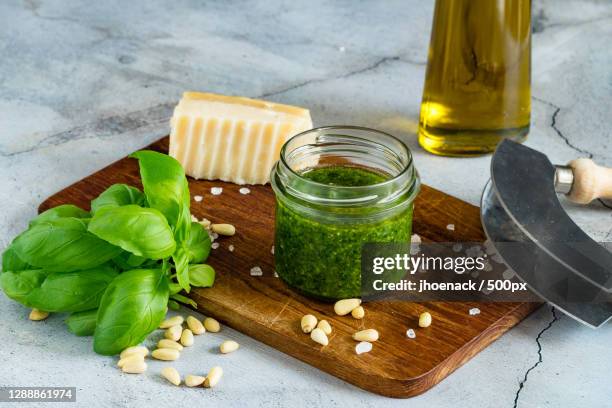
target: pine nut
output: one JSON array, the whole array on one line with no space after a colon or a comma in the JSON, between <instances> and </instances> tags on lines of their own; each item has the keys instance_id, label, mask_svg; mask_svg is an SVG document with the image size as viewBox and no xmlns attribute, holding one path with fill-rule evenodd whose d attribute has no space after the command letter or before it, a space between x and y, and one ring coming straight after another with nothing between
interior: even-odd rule
<instances>
[{"instance_id":1,"label":"pine nut","mask_svg":"<svg viewBox=\"0 0 612 408\"><path fill-rule=\"evenodd\" d=\"M301 327L303 332L308 334L309 333L317 326L317 319L314 315L310 314L309 314L302 316L301 323Z\"/></svg>"},{"instance_id":2,"label":"pine nut","mask_svg":"<svg viewBox=\"0 0 612 408\"><path fill-rule=\"evenodd\" d=\"M317 324L317 328L320 328L326 335L330 335L332 331L332 327L331 326L327 320L322 320Z\"/></svg>"},{"instance_id":3,"label":"pine nut","mask_svg":"<svg viewBox=\"0 0 612 408\"><path fill-rule=\"evenodd\" d=\"M202 385L206 379L206 378L202 376L192 375L187 375L185 378L185 385L189 387L196 387Z\"/></svg>"},{"instance_id":4,"label":"pine nut","mask_svg":"<svg viewBox=\"0 0 612 408\"><path fill-rule=\"evenodd\" d=\"M44 320L49 317L49 312L39 310L35 308L33 309L32 309L29 315L29 319L32 321L40 321Z\"/></svg>"},{"instance_id":5,"label":"pine nut","mask_svg":"<svg viewBox=\"0 0 612 408\"><path fill-rule=\"evenodd\" d=\"M428 312L424 312L420 314L418 323L420 327L425 328L430 326L432 322L432 317L430 313Z\"/></svg>"},{"instance_id":6,"label":"pine nut","mask_svg":"<svg viewBox=\"0 0 612 408\"><path fill-rule=\"evenodd\" d=\"M126 358L127 357L133 354L137 354L142 356L142 358L146 357L149 353L149 351L147 347L141 346L133 346L127 348L122 351L120 355L120 359Z\"/></svg>"},{"instance_id":7,"label":"pine nut","mask_svg":"<svg viewBox=\"0 0 612 408\"><path fill-rule=\"evenodd\" d=\"M311 339L317 343L323 345L323 346L327 346L329 342L327 336L323 330L319 328L315 328L310 334L311 335Z\"/></svg>"},{"instance_id":8,"label":"pine nut","mask_svg":"<svg viewBox=\"0 0 612 408\"><path fill-rule=\"evenodd\" d=\"M180 355L180 353L178 350L165 348L160 348L162 349L157 349L152 352L152 357L159 360L168 361L173 361L178 359Z\"/></svg>"},{"instance_id":9,"label":"pine nut","mask_svg":"<svg viewBox=\"0 0 612 408\"><path fill-rule=\"evenodd\" d=\"M125 373L134 374L140 374L146 371L147 367L147 364L143 361L145 360L137 360L129 362L122 367L122 371Z\"/></svg>"},{"instance_id":10,"label":"pine nut","mask_svg":"<svg viewBox=\"0 0 612 408\"><path fill-rule=\"evenodd\" d=\"M180 325L176 325L169 328L165 331L164 336L165 338L170 340L177 341L181 338L182 331L182 327Z\"/></svg>"},{"instance_id":11,"label":"pine nut","mask_svg":"<svg viewBox=\"0 0 612 408\"><path fill-rule=\"evenodd\" d=\"M186 320L188 328L192 331L193 334L198 335L205 333L206 330L204 326L200 320L192 316L188 316Z\"/></svg>"},{"instance_id":12,"label":"pine nut","mask_svg":"<svg viewBox=\"0 0 612 408\"><path fill-rule=\"evenodd\" d=\"M171 367L166 367L161 370L161 375L171 383L177 386L180 385L181 381L180 375L178 371L175 368Z\"/></svg>"},{"instance_id":13,"label":"pine nut","mask_svg":"<svg viewBox=\"0 0 612 408\"><path fill-rule=\"evenodd\" d=\"M212 231L217 233L220 235L231 236L235 235L236 230L234 226L230 224L212 224L211 227Z\"/></svg>"},{"instance_id":14,"label":"pine nut","mask_svg":"<svg viewBox=\"0 0 612 408\"><path fill-rule=\"evenodd\" d=\"M180 339L180 342L183 346L188 347L193 345L194 343L194 339L193 334L190 329L184 329L182 332Z\"/></svg>"},{"instance_id":15,"label":"pine nut","mask_svg":"<svg viewBox=\"0 0 612 408\"><path fill-rule=\"evenodd\" d=\"M144 361L144 357L142 354L136 353L132 353L134 354L130 354L123 358L118 361L117 365L120 369L121 368L133 362L142 361Z\"/></svg>"},{"instance_id":16,"label":"pine nut","mask_svg":"<svg viewBox=\"0 0 612 408\"><path fill-rule=\"evenodd\" d=\"M178 315L173 317L172 317L163 321L162 322L159 326L159 329L167 329L173 326L180 325L184 322L184 320L183 316Z\"/></svg>"},{"instance_id":17,"label":"pine nut","mask_svg":"<svg viewBox=\"0 0 612 408\"><path fill-rule=\"evenodd\" d=\"M209 372L204 382L204 387L209 388L211 388L217 385L221 378L223 374L223 371L221 367L217 366L214 366Z\"/></svg>"},{"instance_id":18,"label":"pine nut","mask_svg":"<svg viewBox=\"0 0 612 408\"><path fill-rule=\"evenodd\" d=\"M352 317L356 319L362 319L365 315L365 311L363 307L361 306L359 306L354 309L351 312Z\"/></svg>"},{"instance_id":19,"label":"pine nut","mask_svg":"<svg viewBox=\"0 0 612 408\"><path fill-rule=\"evenodd\" d=\"M203 323L205 328L207 331L215 333L220 331L220 325L218 321L213 318L209 317L205 319Z\"/></svg>"},{"instance_id":20,"label":"pine nut","mask_svg":"<svg viewBox=\"0 0 612 408\"><path fill-rule=\"evenodd\" d=\"M373 342L378 340L379 336L379 334L377 330L373 329L368 329L360 331L359 331L353 334L353 339L357 341L364 342Z\"/></svg>"},{"instance_id":21,"label":"pine nut","mask_svg":"<svg viewBox=\"0 0 612 408\"><path fill-rule=\"evenodd\" d=\"M346 315L361 304L361 300L356 298L351 299L345 299L337 301L334 306L334 310L336 314L342 316Z\"/></svg>"},{"instance_id":22,"label":"pine nut","mask_svg":"<svg viewBox=\"0 0 612 408\"><path fill-rule=\"evenodd\" d=\"M164 348L175 349L179 351L183 351L183 346L177 342L172 340L166 339L161 339L157 344L157 348Z\"/></svg>"},{"instance_id":23,"label":"pine nut","mask_svg":"<svg viewBox=\"0 0 612 408\"><path fill-rule=\"evenodd\" d=\"M220 352L224 354L227 354L235 351L239 348L239 344L237 342L230 340L228 340L223 342L220 346Z\"/></svg>"}]
</instances>

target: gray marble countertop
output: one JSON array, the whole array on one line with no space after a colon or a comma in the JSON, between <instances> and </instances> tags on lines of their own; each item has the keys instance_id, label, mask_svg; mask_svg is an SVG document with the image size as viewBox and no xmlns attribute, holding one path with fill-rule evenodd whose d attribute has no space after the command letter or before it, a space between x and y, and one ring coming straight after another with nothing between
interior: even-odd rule
<instances>
[{"instance_id":1,"label":"gray marble countertop","mask_svg":"<svg viewBox=\"0 0 612 408\"><path fill-rule=\"evenodd\" d=\"M0 249L25 227L43 198L166 134L171 111L183 90L200 90L257 97L310 107L316 125L344 123L379 128L401 136L411 147L424 182L476 205L487 178L490 158L456 159L431 156L420 149L415 138L433 6L433 1L258 1L125 1L9 0L0 2L0 173ZM612 324L594 332L544 306L427 393L405 402L367 393L229 329L200 342L193 352L199 356L176 363L181 372L202 372L222 358L211 350L224 338L237 339L242 349L220 361L226 372L222 385L212 391L169 387L157 375L161 365L154 362L145 376L124 376L117 371L114 360L93 354L90 339L73 337L65 329L61 315L40 323L27 322L28 311L0 294L1 385L76 386L79 406L264 406L561 407L611 407ZM591 156L603 165L612 166L612 47L612 2L590 0L548 0L534 3L532 129L527 144L546 152L554 162L563 163L578 156ZM565 204L572 217L595 239L612 240L612 211L599 203L580 208Z\"/></svg>"}]
</instances>

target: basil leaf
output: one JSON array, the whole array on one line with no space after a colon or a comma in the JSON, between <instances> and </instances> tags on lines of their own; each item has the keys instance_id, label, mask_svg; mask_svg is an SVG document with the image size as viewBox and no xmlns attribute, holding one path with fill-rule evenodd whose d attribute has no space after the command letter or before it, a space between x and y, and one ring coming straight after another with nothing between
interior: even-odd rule
<instances>
[{"instance_id":1,"label":"basil leaf","mask_svg":"<svg viewBox=\"0 0 612 408\"><path fill-rule=\"evenodd\" d=\"M76 218L89 218L91 217L90 213L74 205L70 204L66 204L64 205L60 205L45 211L40 214L35 218L30 221L29 225L30 227L39 223L46 221L55 220L61 218L71 217Z\"/></svg>"},{"instance_id":2,"label":"basil leaf","mask_svg":"<svg viewBox=\"0 0 612 408\"><path fill-rule=\"evenodd\" d=\"M188 184L181 164L175 159L165 154L148 150L134 152L130 157L139 159L140 172L146 198L149 207L157 209L167 218L169 225L173 228L177 241L184 241L189 235L189 230L191 226L191 218L189 210L190 200Z\"/></svg>"},{"instance_id":3,"label":"basil leaf","mask_svg":"<svg viewBox=\"0 0 612 408\"><path fill-rule=\"evenodd\" d=\"M138 267L142 267L143 265L155 267L159 267L157 266L158 261L153 260L143 257L136 255L126 251L122 251L122 253L116 257L111 260L119 269L123 270L127 270L134 269Z\"/></svg>"},{"instance_id":4,"label":"basil leaf","mask_svg":"<svg viewBox=\"0 0 612 408\"><path fill-rule=\"evenodd\" d=\"M134 205L128 205L120 207L107 208L95 214L89 224L88 230L95 235L138 256L153 259L161 259L170 256L174 251L176 246L172 232L165 218L158 210L151 208L144 208Z\"/></svg>"},{"instance_id":5,"label":"basil leaf","mask_svg":"<svg viewBox=\"0 0 612 408\"><path fill-rule=\"evenodd\" d=\"M186 246L189 253L189 263L200 263L206 260L210 254L211 246L211 240L208 233L200 223L192 222L189 237L186 242Z\"/></svg>"},{"instance_id":6,"label":"basil leaf","mask_svg":"<svg viewBox=\"0 0 612 408\"><path fill-rule=\"evenodd\" d=\"M213 268L209 265L205 264L197 264L195 265L189 265L189 278L190 282L193 286L200 287L212 287L214 282L215 276L215 272Z\"/></svg>"},{"instance_id":7,"label":"basil leaf","mask_svg":"<svg viewBox=\"0 0 612 408\"><path fill-rule=\"evenodd\" d=\"M127 265L129 265L132 269L136 267L140 266L145 263L149 259L144 257L132 254L130 254L126 261Z\"/></svg>"},{"instance_id":8,"label":"basil leaf","mask_svg":"<svg viewBox=\"0 0 612 408\"><path fill-rule=\"evenodd\" d=\"M172 300L174 300L187 305L191 306L196 309L197 309L197 303L191 299L185 296L179 294L175 294L170 296Z\"/></svg>"},{"instance_id":9,"label":"basil leaf","mask_svg":"<svg viewBox=\"0 0 612 408\"><path fill-rule=\"evenodd\" d=\"M190 290L189 275L188 271L189 267L189 254L188 250L181 246L176 251L172 256L177 276L178 283L185 291L189 292Z\"/></svg>"},{"instance_id":10,"label":"basil leaf","mask_svg":"<svg viewBox=\"0 0 612 408\"><path fill-rule=\"evenodd\" d=\"M211 241L208 233L200 223L192 222L188 240L181 244L172 256L177 275L177 279L182 288L189 292L190 290L190 281L189 264L194 263L203 262L209 255L211 248Z\"/></svg>"},{"instance_id":11,"label":"basil leaf","mask_svg":"<svg viewBox=\"0 0 612 408\"><path fill-rule=\"evenodd\" d=\"M28 307L27 299L28 295L36 288L40 286L48 275L47 271L40 269L36 269L34 270L27 270L16 272L5 272L0 275L0 286L6 295L10 298Z\"/></svg>"},{"instance_id":12,"label":"basil leaf","mask_svg":"<svg viewBox=\"0 0 612 408\"><path fill-rule=\"evenodd\" d=\"M32 269L31 266L19 258L15 250L12 245L7 248L2 255L2 272L14 271L12 272L20 271L28 269Z\"/></svg>"},{"instance_id":13,"label":"basil leaf","mask_svg":"<svg viewBox=\"0 0 612 408\"><path fill-rule=\"evenodd\" d=\"M26 299L28 306L43 310L50 312L77 312L97 308L104 292L110 283L117 276L117 272L112 268L108 266L101 266L93 269L64 273L53 273L47 276L40 286L32 290Z\"/></svg>"},{"instance_id":14,"label":"basil leaf","mask_svg":"<svg viewBox=\"0 0 612 408\"><path fill-rule=\"evenodd\" d=\"M168 303L169 310L170 309L176 311L180 310L180 304L177 302L173 300L169 300Z\"/></svg>"},{"instance_id":15,"label":"basil leaf","mask_svg":"<svg viewBox=\"0 0 612 408\"><path fill-rule=\"evenodd\" d=\"M19 258L31 265L49 270L67 272L93 268L106 262L119 254L121 249L95 236L87 231L87 220L70 217L71 218L61 218L38 222L16 238L12 245Z\"/></svg>"},{"instance_id":16,"label":"basil leaf","mask_svg":"<svg viewBox=\"0 0 612 408\"><path fill-rule=\"evenodd\" d=\"M169 284L169 291L170 295L173 295L178 293L182 291L182 287L177 283L171 282Z\"/></svg>"},{"instance_id":17,"label":"basil leaf","mask_svg":"<svg viewBox=\"0 0 612 408\"><path fill-rule=\"evenodd\" d=\"M114 355L126 348L141 343L149 333L156 329L164 318L169 297L168 280L165 274L159 269L134 269L120 274L113 280L103 295L98 312L94 337L94 349L97 353L107 355Z\"/></svg>"},{"instance_id":18,"label":"basil leaf","mask_svg":"<svg viewBox=\"0 0 612 408\"><path fill-rule=\"evenodd\" d=\"M91 202L91 212L94 214L103 208L109 208L118 207L131 204L140 205L144 205L144 195L139 189L125 184L114 184L107 189Z\"/></svg>"},{"instance_id":19,"label":"basil leaf","mask_svg":"<svg viewBox=\"0 0 612 408\"><path fill-rule=\"evenodd\" d=\"M73 313L66 319L66 323L69 331L78 336L93 336L96 326L96 320L98 309L92 309L90 310Z\"/></svg>"},{"instance_id":20,"label":"basil leaf","mask_svg":"<svg viewBox=\"0 0 612 408\"><path fill-rule=\"evenodd\" d=\"M117 267L122 270L127 270L134 269L134 267L129 265L127 261L132 254L126 251L122 251L118 256L114 257L111 261Z\"/></svg>"}]
</instances>

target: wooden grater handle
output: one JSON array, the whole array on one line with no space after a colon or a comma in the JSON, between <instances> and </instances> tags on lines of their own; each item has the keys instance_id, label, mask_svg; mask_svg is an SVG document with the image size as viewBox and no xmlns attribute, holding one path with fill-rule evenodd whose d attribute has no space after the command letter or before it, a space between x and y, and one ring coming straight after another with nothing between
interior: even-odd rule
<instances>
[{"instance_id":1,"label":"wooden grater handle","mask_svg":"<svg viewBox=\"0 0 612 408\"><path fill-rule=\"evenodd\" d=\"M589 159L581 158L572 161L567 165L573 169L573 176L574 180L570 191L567 197L572 201L582 204L586 204L597 198L612 199L612 168L608 168L599 166Z\"/></svg>"}]
</instances>

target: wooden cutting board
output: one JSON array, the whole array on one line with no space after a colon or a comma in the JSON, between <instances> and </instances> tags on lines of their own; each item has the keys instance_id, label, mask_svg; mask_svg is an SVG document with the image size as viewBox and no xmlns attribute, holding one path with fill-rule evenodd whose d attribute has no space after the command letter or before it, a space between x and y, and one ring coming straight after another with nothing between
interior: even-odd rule
<instances>
[{"instance_id":1,"label":"wooden cutting board","mask_svg":"<svg viewBox=\"0 0 612 408\"><path fill-rule=\"evenodd\" d=\"M189 185L192 197L191 210L195 216L219 223L233 223L237 229L236 236L219 238L219 248L213 250L208 261L218 272L214 288L193 290L190 295L199 305L198 310L258 340L361 388L390 397L410 397L428 390L524 318L540 304L534 303L464 303L434 302L421 304L405 302L376 302L365 305L366 315L362 321L333 314L333 305L308 299L293 292L279 279L275 277L272 249L274 230L274 196L269 186L249 186L251 193L242 196L237 185L221 182L199 181L189 178ZM480 242L484 240L478 208L427 186L423 186L415 204L413 230L425 241L447 242L451 241ZM88 210L90 201L113 183L125 183L141 187L137 161L125 158L55 194L40 205L39 211L70 202ZM327 319L333 327L329 346L321 347L300 330L300 318L308 313ZM381 334L370 353L356 355L351 334L363 328L376 328ZM433 324L427 329L417 328L418 315L427 310L433 315ZM169 150L167 136L149 147L165 153ZM250 276L250 269L257 265L263 270L263 277ZM212 186L224 187L221 195L214 196L209 192ZM406 338L405 331L413 327L417 334L415 339ZM468 309L479 306L481 314L469 317ZM200 203L192 199L197 195L204 197ZM450 231L445 227L453 223L456 230Z\"/></svg>"}]
</instances>

